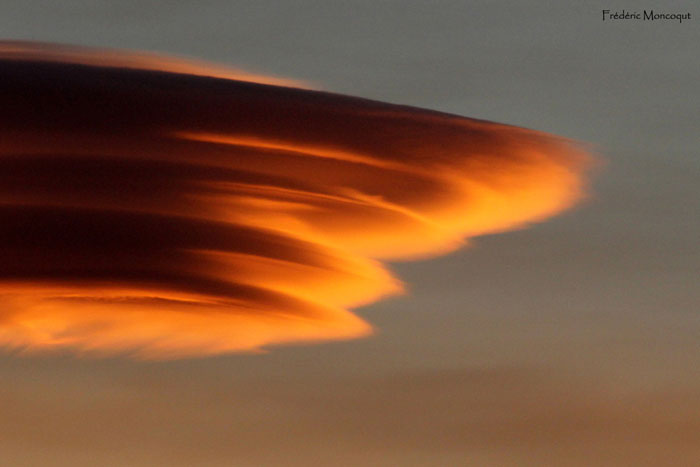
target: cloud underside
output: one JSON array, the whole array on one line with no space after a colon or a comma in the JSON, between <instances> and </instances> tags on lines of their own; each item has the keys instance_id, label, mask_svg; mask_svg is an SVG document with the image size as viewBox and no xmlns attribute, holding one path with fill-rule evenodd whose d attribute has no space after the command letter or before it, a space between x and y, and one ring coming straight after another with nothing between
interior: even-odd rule
<instances>
[{"instance_id":1,"label":"cloud underside","mask_svg":"<svg viewBox=\"0 0 700 467\"><path fill-rule=\"evenodd\" d=\"M155 358L259 350L265 345L353 338L371 333L370 325L347 310L402 291L402 285L379 262L423 258L455 250L470 237L517 228L554 215L580 200L587 156L574 144L561 138L529 130L430 111L304 89L239 81L198 64L181 67L129 60L130 55L83 51L67 54L61 48L8 44L0 48L0 121L0 344L31 350L66 348L89 353L122 353Z\"/></svg>"}]
</instances>

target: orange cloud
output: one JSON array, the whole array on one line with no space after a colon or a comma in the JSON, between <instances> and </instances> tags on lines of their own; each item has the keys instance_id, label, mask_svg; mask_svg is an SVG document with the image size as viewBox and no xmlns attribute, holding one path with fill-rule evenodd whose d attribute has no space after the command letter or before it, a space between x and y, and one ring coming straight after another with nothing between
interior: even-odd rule
<instances>
[{"instance_id":1,"label":"orange cloud","mask_svg":"<svg viewBox=\"0 0 700 467\"><path fill-rule=\"evenodd\" d=\"M510 126L334 94L272 85L286 83L230 74L158 57L7 42L0 49L4 93L0 97L0 259L0 345L29 349L70 348L79 351L103 353L124 352L143 357L166 357L257 350L266 345L359 337L371 333L371 326L347 310L401 292L401 285L378 261L428 257L458 248L468 237L516 228L546 218L573 205L581 196L587 157L574 143L554 136Z\"/></svg>"},{"instance_id":2,"label":"orange cloud","mask_svg":"<svg viewBox=\"0 0 700 467\"><path fill-rule=\"evenodd\" d=\"M289 87L306 88L311 86L301 81L256 74L221 65L195 59L161 55L147 52L125 52L113 49L95 49L59 44L42 43L23 41L0 41L0 60L49 62L115 68L161 71L219 78Z\"/></svg>"}]
</instances>

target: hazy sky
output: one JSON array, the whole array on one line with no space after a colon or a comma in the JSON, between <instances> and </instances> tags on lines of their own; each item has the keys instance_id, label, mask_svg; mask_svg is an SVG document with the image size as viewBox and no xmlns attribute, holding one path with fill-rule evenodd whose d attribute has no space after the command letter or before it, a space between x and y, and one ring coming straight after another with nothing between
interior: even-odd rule
<instances>
[{"instance_id":1,"label":"hazy sky","mask_svg":"<svg viewBox=\"0 0 700 467\"><path fill-rule=\"evenodd\" d=\"M275 348L266 354L146 363L123 359L86 360L70 356L20 357L6 354L0 358L0 462L4 465L494 465L694 465L700 462L700 317L700 248L700 179L698 19L682 22L602 21L602 8L635 10L633 3L575 2L361 1L31 2L0 2L0 35L6 38L159 51L216 61L255 72L312 82L321 89L529 127L586 142L601 156L588 201L573 210L525 230L475 239L469 248L435 260L391 265L395 273L409 285L409 294L358 310L379 332L370 338L339 343ZM646 8L700 15L693 2L662 2Z\"/></svg>"}]
</instances>

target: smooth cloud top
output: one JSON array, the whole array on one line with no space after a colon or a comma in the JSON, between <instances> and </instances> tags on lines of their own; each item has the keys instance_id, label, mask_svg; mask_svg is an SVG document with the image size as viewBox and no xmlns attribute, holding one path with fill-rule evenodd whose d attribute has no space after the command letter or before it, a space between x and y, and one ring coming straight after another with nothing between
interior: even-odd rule
<instances>
[{"instance_id":1,"label":"smooth cloud top","mask_svg":"<svg viewBox=\"0 0 700 467\"><path fill-rule=\"evenodd\" d=\"M581 196L587 157L573 142L534 131L425 110L315 91L242 81L194 64L166 66L172 59L51 46L11 43L0 46L0 120L0 344L27 349L69 348L90 353L126 352L136 356L157 358L256 350L271 344L352 338L371 333L371 326L347 310L401 291L401 285L378 261L428 257L455 249L469 237L516 228L547 218L573 205Z\"/></svg>"}]
</instances>

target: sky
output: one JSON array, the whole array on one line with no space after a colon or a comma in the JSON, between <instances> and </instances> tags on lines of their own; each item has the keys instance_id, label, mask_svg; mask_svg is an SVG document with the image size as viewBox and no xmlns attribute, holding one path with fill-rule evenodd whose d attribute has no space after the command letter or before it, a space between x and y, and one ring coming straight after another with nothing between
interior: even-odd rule
<instances>
[{"instance_id":1,"label":"sky","mask_svg":"<svg viewBox=\"0 0 700 467\"><path fill-rule=\"evenodd\" d=\"M270 347L267 352L150 361L118 357L94 358L64 352L30 355L7 351L0 358L0 460L6 465L498 465L695 465L700 457L700 376L697 372L700 292L696 286L700 268L700 185L697 45L700 35L696 21L672 22L602 21L602 8L635 10L636 5L562 2L265 2L0 2L0 33L3 38L166 53L219 63L256 74L300 81L316 89L521 126L580 141L597 156L586 200L567 211L523 229L471 238L467 247L438 258L387 264L392 274L406 284L407 293L353 310L376 331L358 340ZM663 2L654 10L696 13L691 2Z\"/></svg>"}]
</instances>

